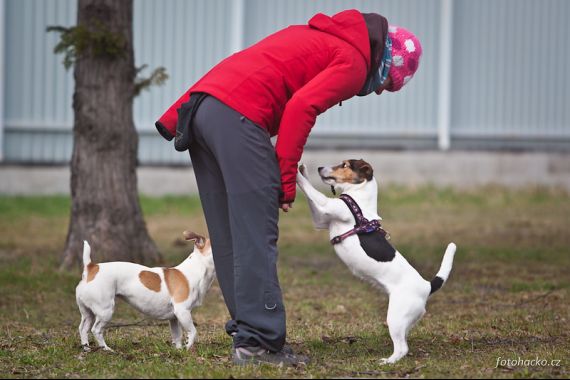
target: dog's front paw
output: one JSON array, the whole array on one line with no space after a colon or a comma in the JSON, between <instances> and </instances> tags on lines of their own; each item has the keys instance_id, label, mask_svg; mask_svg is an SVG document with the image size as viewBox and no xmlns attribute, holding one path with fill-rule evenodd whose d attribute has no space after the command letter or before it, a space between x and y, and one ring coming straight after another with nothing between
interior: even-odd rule
<instances>
[{"instance_id":1,"label":"dog's front paw","mask_svg":"<svg viewBox=\"0 0 570 380\"><path fill-rule=\"evenodd\" d=\"M307 173L307 169L305 165L304 164L300 164L299 167L299 173L306 178L308 178Z\"/></svg>"}]
</instances>

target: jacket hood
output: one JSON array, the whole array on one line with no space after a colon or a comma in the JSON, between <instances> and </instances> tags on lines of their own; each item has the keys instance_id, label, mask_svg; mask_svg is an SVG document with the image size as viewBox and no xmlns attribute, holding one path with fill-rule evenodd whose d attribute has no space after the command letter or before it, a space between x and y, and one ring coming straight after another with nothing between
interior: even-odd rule
<instances>
[{"instance_id":1,"label":"jacket hood","mask_svg":"<svg viewBox=\"0 0 570 380\"><path fill-rule=\"evenodd\" d=\"M384 54L386 39L388 35L388 22L386 18L376 13L364 13L363 16L368 32L370 47L370 52L371 66L369 69L369 77L376 74L380 66Z\"/></svg>"},{"instance_id":2,"label":"jacket hood","mask_svg":"<svg viewBox=\"0 0 570 380\"><path fill-rule=\"evenodd\" d=\"M371 67L371 52L367 26L362 13L357 10L345 10L331 17L321 13L318 13L309 20L308 25L313 28L335 36L347 42L358 50L365 59L369 71Z\"/></svg>"}]
</instances>

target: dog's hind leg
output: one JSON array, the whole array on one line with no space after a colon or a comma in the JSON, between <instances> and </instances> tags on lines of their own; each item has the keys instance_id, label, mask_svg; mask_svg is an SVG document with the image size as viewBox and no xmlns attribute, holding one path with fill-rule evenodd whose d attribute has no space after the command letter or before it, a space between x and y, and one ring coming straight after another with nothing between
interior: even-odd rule
<instances>
[{"instance_id":1,"label":"dog's hind leg","mask_svg":"<svg viewBox=\"0 0 570 380\"><path fill-rule=\"evenodd\" d=\"M178 349L182 348L182 340L183 334L181 326L178 320L179 319L173 318L175 319L170 320L170 326L172 338L172 342L174 346Z\"/></svg>"},{"instance_id":2,"label":"dog's hind leg","mask_svg":"<svg viewBox=\"0 0 570 380\"><path fill-rule=\"evenodd\" d=\"M405 323L392 321L393 322L388 322L389 328L390 336L393 342L394 350L393 354L389 358L385 358L381 359L381 364L392 364L399 360L403 357L408 353L408 347L406 339L406 327Z\"/></svg>"},{"instance_id":3,"label":"dog's hind leg","mask_svg":"<svg viewBox=\"0 0 570 380\"><path fill-rule=\"evenodd\" d=\"M186 348L190 349L194 343L195 339L197 335L197 331L193 323L191 312L187 309L181 306L175 306L174 312L177 319L180 324L187 334L187 339Z\"/></svg>"},{"instance_id":4,"label":"dog's hind leg","mask_svg":"<svg viewBox=\"0 0 570 380\"><path fill-rule=\"evenodd\" d=\"M112 317L114 309L114 303L112 306L101 310L94 311L95 315L95 322L92 328L92 332L97 342L99 347L106 351L114 351L108 347L104 339L104 331L105 327Z\"/></svg>"},{"instance_id":5,"label":"dog's hind leg","mask_svg":"<svg viewBox=\"0 0 570 380\"><path fill-rule=\"evenodd\" d=\"M424 303L416 297L410 296L410 294L391 294L390 298L390 302L388 310L387 320L389 331L394 347L394 353L388 358L382 359L382 364L392 364L404 357L409 351L407 340L408 333L415 323L422 317L425 312Z\"/></svg>"},{"instance_id":6,"label":"dog's hind leg","mask_svg":"<svg viewBox=\"0 0 570 380\"><path fill-rule=\"evenodd\" d=\"M79 302L78 301L78 305L81 313L81 321L79 327L79 331L81 342L82 348L83 346L84 351L90 351L89 344L89 339L88 335L89 331L92 327L95 321L95 317L93 313L89 309Z\"/></svg>"}]
</instances>

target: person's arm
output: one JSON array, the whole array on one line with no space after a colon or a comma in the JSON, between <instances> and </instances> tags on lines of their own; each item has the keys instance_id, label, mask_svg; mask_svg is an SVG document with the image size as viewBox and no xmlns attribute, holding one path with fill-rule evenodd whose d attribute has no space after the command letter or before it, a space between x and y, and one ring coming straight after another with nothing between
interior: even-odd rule
<instances>
[{"instance_id":1,"label":"person's arm","mask_svg":"<svg viewBox=\"0 0 570 380\"><path fill-rule=\"evenodd\" d=\"M335 58L329 66L296 92L288 102L281 119L276 146L276 152L280 168L283 194L280 200L281 204L291 203L295 200L297 165L301 158L305 144L311 129L315 123L317 116L334 105L355 95L363 85L367 72L367 65L362 56L356 52L352 55L342 54Z\"/></svg>"}]
</instances>

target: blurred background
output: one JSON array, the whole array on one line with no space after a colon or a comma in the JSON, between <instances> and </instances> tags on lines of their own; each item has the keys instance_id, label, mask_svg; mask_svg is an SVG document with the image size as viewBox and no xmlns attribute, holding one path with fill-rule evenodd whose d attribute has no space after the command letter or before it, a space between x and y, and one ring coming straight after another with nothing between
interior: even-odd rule
<instances>
[{"instance_id":1,"label":"blurred background","mask_svg":"<svg viewBox=\"0 0 570 380\"><path fill-rule=\"evenodd\" d=\"M350 8L383 14L392 24L405 26L419 36L424 52L417 74L400 92L353 98L319 116L302 159L314 175L316 167L361 157L370 162L380 183L380 207L383 223L398 250L427 278L436 273L446 244L453 240L459 248L449 284L430 301L428 313L410 336L411 354L392 368L379 365L379 358L390 355L390 338L383 324L387 300L355 278L334 254L326 231L314 231L306 201L300 194L293 210L280 219L280 276L288 311L289 343L314 359L310 367L293 371L283 369L237 370L228 362L230 342L222 330L228 316L218 287L214 285L203 308L195 315L200 337L195 353L178 352L169 346L167 325L150 322L120 302L108 340L119 354L80 354L76 330L79 318L73 294L80 272L58 272L70 222L70 161L73 145L73 70L64 70L62 55L53 54L60 34L45 32L49 25L75 26L78 8L75 0L0 0L0 377L232 377L236 378L305 377L561 377L570 377L567 360L570 355L569 251L570 179L570 0L134 0L134 34L135 66L148 65L146 74L163 65L170 77L163 86L154 86L135 97L134 118L139 135L137 180L146 225L167 265L175 265L187 256L189 248L178 236L186 228L207 232L188 153L178 153L156 131L153 124L163 111L218 61L291 24L305 24L316 12L331 14ZM499 366L496 358L563 360L560 367Z\"/></svg>"},{"instance_id":2,"label":"blurred background","mask_svg":"<svg viewBox=\"0 0 570 380\"><path fill-rule=\"evenodd\" d=\"M134 0L134 29L136 65L148 64L150 68L164 66L170 78L165 85L143 92L135 101L135 122L140 135L139 160L142 165L189 164L188 155L178 153L157 134L153 123L174 100L220 60L291 24L305 24L316 12L331 14L350 8L383 14L392 24L405 26L416 34L422 43L424 52L419 70L412 81L401 92L353 99L331 109L319 118L307 146L321 149L352 148L456 151L460 150L558 152L570 152L570 75L566 72L570 55L570 2L563 0L428 0L357 1L323 0L312 1L296 0ZM71 158L73 113L71 105L74 85L72 71L63 69L62 56L52 53L60 35L45 32L49 25L70 26L76 24L76 2L72 0L0 0L0 7L0 76L0 160L5 164L66 164Z\"/></svg>"}]
</instances>

